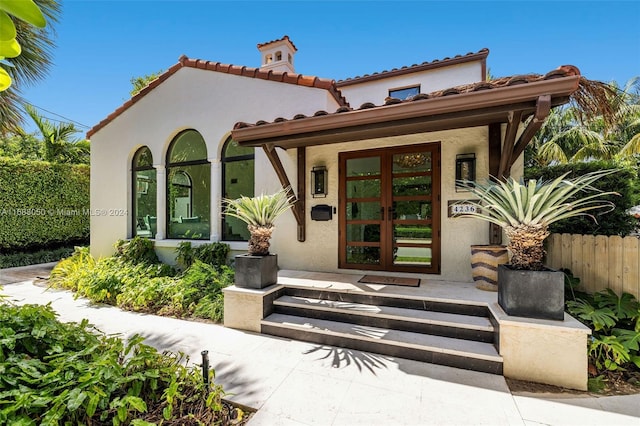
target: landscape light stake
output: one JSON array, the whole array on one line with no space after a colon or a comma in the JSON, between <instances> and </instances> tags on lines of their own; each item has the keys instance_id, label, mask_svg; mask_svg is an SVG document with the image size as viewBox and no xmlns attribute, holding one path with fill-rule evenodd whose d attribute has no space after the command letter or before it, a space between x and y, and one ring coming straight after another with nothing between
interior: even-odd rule
<instances>
[{"instance_id":1,"label":"landscape light stake","mask_svg":"<svg viewBox=\"0 0 640 426\"><path fill-rule=\"evenodd\" d=\"M209 383L209 363L208 350L204 350L201 352L202 360L202 370L203 380L206 385L210 384Z\"/></svg>"}]
</instances>

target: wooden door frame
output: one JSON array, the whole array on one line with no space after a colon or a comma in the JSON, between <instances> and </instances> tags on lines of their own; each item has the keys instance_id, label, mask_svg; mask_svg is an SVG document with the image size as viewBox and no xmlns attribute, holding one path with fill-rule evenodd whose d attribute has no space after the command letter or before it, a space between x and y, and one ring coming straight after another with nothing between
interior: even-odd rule
<instances>
[{"instance_id":1,"label":"wooden door frame","mask_svg":"<svg viewBox=\"0 0 640 426\"><path fill-rule=\"evenodd\" d=\"M377 270L395 272L403 272L437 274L441 273L441 141L431 142L352 151L340 152L338 160L339 167L338 228L339 238L338 251L338 268L344 269ZM345 185L346 179L346 169L343 165L348 159L372 156L382 156L388 153L414 152L422 149L430 151L432 155L431 183L432 187L432 236L431 249L432 253L431 266L419 266L399 265L386 267L382 264L350 264L346 262L346 189ZM391 185L390 181L385 185L383 174L392 179L393 170L384 170L384 164L381 164L381 204L387 203L392 195L389 189ZM393 243L387 239L390 232L383 232L381 223L380 242L381 256L384 243L389 246Z\"/></svg>"}]
</instances>

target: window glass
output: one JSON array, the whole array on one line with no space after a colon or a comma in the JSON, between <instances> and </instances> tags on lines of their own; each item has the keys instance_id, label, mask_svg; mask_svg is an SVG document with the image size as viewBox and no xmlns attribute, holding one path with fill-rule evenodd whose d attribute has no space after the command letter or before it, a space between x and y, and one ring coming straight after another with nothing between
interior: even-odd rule
<instances>
[{"instance_id":1,"label":"window glass","mask_svg":"<svg viewBox=\"0 0 640 426\"><path fill-rule=\"evenodd\" d=\"M133 226L133 236L138 236L151 238L155 238L157 230L156 221L157 217L156 208L157 181L156 176L156 171L152 165L153 161L151 152L146 146L138 150L134 156L132 171L132 177L133 211L132 217L134 221Z\"/></svg>"},{"instance_id":2,"label":"window glass","mask_svg":"<svg viewBox=\"0 0 640 426\"><path fill-rule=\"evenodd\" d=\"M223 184L222 193L224 198L235 199L243 196L252 197L255 195L254 148L250 147L240 147L235 140L229 139L223 148L222 155L223 177L222 186ZM228 217L222 214L222 239L228 241L248 241L250 236L246 223L236 218Z\"/></svg>"},{"instance_id":3,"label":"window glass","mask_svg":"<svg viewBox=\"0 0 640 426\"><path fill-rule=\"evenodd\" d=\"M196 131L190 129L179 134L173 141L170 149L170 153L168 161L170 163L180 163L207 159L207 151L205 142L201 135Z\"/></svg>"},{"instance_id":4,"label":"window glass","mask_svg":"<svg viewBox=\"0 0 640 426\"><path fill-rule=\"evenodd\" d=\"M201 239L205 240L210 238L211 180L211 169L210 164L207 160L207 152L205 143L201 135L196 130L188 130L178 135L171 145L168 152L167 195L167 238L184 239Z\"/></svg>"},{"instance_id":5,"label":"window glass","mask_svg":"<svg viewBox=\"0 0 640 426\"><path fill-rule=\"evenodd\" d=\"M420 93L420 86L414 86L416 87L411 87L399 89L393 89L389 90L389 96L393 98L404 100L408 99Z\"/></svg>"}]
</instances>

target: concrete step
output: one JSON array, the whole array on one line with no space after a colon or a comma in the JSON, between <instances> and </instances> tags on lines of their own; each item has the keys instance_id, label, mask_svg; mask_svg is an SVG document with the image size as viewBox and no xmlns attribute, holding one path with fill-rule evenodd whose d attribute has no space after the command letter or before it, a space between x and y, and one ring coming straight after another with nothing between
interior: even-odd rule
<instances>
[{"instance_id":1,"label":"concrete step","mask_svg":"<svg viewBox=\"0 0 640 426\"><path fill-rule=\"evenodd\" d=\"M496 374L502 374L502 358L492 344L482 342L369 326L343 322L275 313L261 321L262 332L268 334L304 341L372 352L397 357L412 359L431 363Z\"/></svg>"},{"instance_id":2,"label":"concrete step","mask_svg":"<svg viewBox=\"0 0 640 426\"><path fill-rule=\"evenodd\" d=\"M274 301L274 312L279 313L321 319L352 323L360 325L378 327L406 331L492 343L494 339L494 328L488 318L482 317L423 310L349 302L284 295Z\"/></svg>"},{"instance_id":3,"label":"concrete step","mask_svg":"<svg viewBox=\"0 0 640 426\"><path fill-rule=\"evenodd\" d=\"M298 287L287 285L283 290L284 295L310 298L333 301L357 303L368 305L381 305L385 306L465 315L470 316L489 317L488 306L474 302L459 300L447 300L412 296L402 295L384 294L365 291L351 291L333 290L303 287Z\"/></svg>"}]
</instances>

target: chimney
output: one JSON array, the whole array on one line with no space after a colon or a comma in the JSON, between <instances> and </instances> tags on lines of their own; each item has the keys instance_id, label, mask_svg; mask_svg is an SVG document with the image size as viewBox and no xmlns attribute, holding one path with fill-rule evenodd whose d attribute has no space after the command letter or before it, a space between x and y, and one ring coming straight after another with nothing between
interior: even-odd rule
<instances>
[{"instance_id":1,"label":"chimney","mask_svg":"<svg viewBox=\"0 0 640 426\"><path fill-rule=\"evenodd\" d=\"M261 54L261 69L291 73L295 73L293 62L297 49L286 34L285 36L280 39L256 45Z\"/></svg>"}]
</instances>

